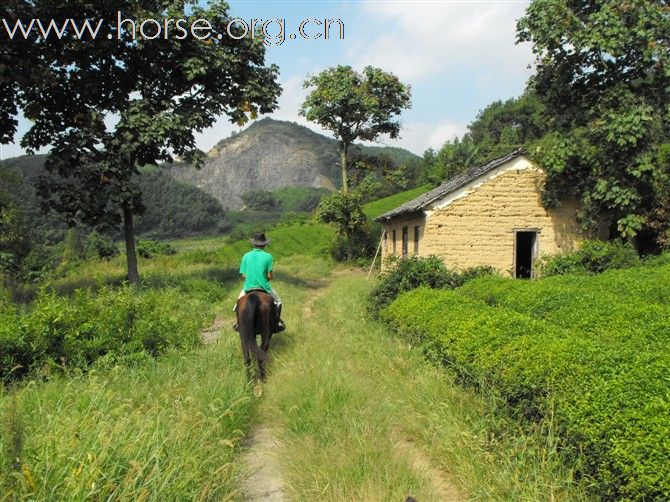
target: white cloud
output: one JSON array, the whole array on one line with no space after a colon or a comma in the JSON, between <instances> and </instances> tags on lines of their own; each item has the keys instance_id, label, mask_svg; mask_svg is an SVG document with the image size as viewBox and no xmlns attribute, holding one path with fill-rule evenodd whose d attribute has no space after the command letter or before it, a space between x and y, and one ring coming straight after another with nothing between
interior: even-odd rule
<instances>
[{"instance_id":1,"label":"white cloud","mask_svg":"<svg viewBox=\"0 0 670 502\"><path fill-rule=\"evenodd\" d=\"M429 148L438 149L448 140L460 137L465 133L466 129L465 127L448 120L439 123L419 122L410 122L402 125L400 138L392 140L387 137L381 137L378 142L364 142L364 144L390 146L404 148L420 156Z\"/></svg>"},{"instance_id":2,"label":"white cloud","mask_svg":"<svg viewBox=\"0 0 670 502\"><path fill-rule=\"evenodd\" d=\"M481 71L521 73L526 76L530 73L525 69L533 60L530 48L527 44L515 46L515 33L516 19L522 15L527 5L523 2L366 2L364 6L371 32L369 36L364 33L356 33L350 55L358 68L367 65L379 66L413 83L439 74L445 71L466 67Z\"/></svg>"}]
</instances>

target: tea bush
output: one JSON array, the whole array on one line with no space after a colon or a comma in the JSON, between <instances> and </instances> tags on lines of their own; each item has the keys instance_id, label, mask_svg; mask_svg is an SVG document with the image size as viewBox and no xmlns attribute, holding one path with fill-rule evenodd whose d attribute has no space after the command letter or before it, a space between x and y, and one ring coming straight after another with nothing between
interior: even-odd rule
<instances>
[{"instance_id":1,"label":"tea bush","mask_svg":"<svg viewBox=\"0 0 670 502\"><path fill-rule=\"evenodd\" d=\"M542 276L547 276L569 274L594 274L603 272L610 269L628 268L639 264L640 260L635 248L629 243L618 241L610 241L588 240L583 242L578 250L570 252L543 257L540 262L540 271Z\"/></svg>"},{"instance_id":2,"label":"tea bush","mask_svg":"<svg viewBox=\"0 0 670 502\"><path fill-rule=\"evenodd\" d=\"M0 327L0 377L5 380L13 379L32 371L36 372L58 368L84 368L106 354L112 357L141 353L157 356L170 347L189 348L200 344L199 332L208 309L202 300L189 297L175 288L141 291L126 286L116 289L104 288L95 294L80 289L71 297L61 297L52 292L41 291L30 307L19 307L8 302L0 303L0 315L3 321Z\"/></svg>"},{"instance_id":3,"label":"tea bush","mask_svg":"<svg viewBox=\"0 0 670 502\"><path fill-rule=\"evenodd\" d=\"M668 266L613 271L598 277L568 276L525 282L489 277L477 279L454 291L439 291L423 288L402 295L382 313L402 333L412 337L455 369L464 381L500 396L509 404L511 412L525 420L544 417L551 420L560 438L563 454L580 468L581 472L594 478L597 495L605 499L642 500L667 500L670 496L670 406L668 399L670 367L670 311L667 298L653 297L650 302L646 295L657 283L668 292Z\"/></svg>"},{"instance_id":4,"label":"tea bush","mask_svg":"<svg viewBox=\"0 0 670 502\"><path fill-rule=\"evenodd\" d=\"M378 283L369 295L373 311L378 312L389 304L401 293L423 286L434 288L455 288L474 278L496 273L492 267L483 266L470 268L460 272L449 270L441 259L435 256L423 257L412 256L403 259L391 258L386 271L382 274Z\"/></svg>"}]
</instances>

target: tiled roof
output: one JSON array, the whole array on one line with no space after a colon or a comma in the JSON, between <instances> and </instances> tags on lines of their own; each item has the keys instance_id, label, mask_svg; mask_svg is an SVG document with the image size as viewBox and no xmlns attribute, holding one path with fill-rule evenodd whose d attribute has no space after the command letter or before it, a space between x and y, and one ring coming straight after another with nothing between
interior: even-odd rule
<instances>
[{"instance_id":1,"label":"tiled roof","mask_svg":"<svg viewBox=\"0 0 670 502\"><path fill-rule=\"evenodd\" d=\"M505 156L491 161L486 164L471 169L462 174L451 179L434 189L383 214L374 219L377 221L387 220L398 216L416 213L421 211L427 206L433 202L464 186L474 180L501 165L523 154L522 149L518 149Z\"/></svg>"}]
</instances>

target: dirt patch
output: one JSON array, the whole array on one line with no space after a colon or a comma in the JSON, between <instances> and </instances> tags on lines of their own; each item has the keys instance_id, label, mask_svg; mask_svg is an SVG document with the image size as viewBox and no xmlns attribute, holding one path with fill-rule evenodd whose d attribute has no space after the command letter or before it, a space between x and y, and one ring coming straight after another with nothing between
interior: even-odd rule
<instances>
[{"instance_id":1,"label":"dirt patch","mask_svg":"<svg viewBox=\"0 0 670 502\"><path fill-rule=\"evenodd\" d=\"M252 501L269 501L278 502L287 500L283 479L281 475L279 459L280 446L271 429L266 427L258 427L245 442L247 450L243 457L243 461L248 473L242 484L242 492L245 500Z\"/></svg>"},{"instance_id":2,"label":"dirt patch","mask_svg":"<svg viewBox=\"0 0 670 502\"><path fill-rule=\"evenodd\" d=\"M224 327L226 320L222 315L218 315L213 322L212 325L201 332L203 343L208 344L218 339L221 333L221 329Z\"/></svg>"},{"instance_id":3,"label":"dirt patch","mask_svg":"<svg viewBox=\"0 0 670 502\"><path fill-rule=\"evenodd\" d=\"M396 449L399 456L406 459L413 470L418 475L429 481L431 487L436 499L445 502L460 502L468 499L460 492L451 481L447 473L433 464L429 456L413 441L401 435L396 445Z\"/></svg>"}]
</instances>

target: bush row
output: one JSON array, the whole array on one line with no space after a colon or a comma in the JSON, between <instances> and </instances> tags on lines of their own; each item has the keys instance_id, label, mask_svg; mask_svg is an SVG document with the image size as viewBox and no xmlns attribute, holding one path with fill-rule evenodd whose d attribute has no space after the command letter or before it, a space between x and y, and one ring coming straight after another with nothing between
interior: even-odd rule
<instances>
[{"instance_id":1,"label":"bush row","mask_svg":"<svg viewBox=\"0 0 670 502\"><path fill-rule=\"evenodd\" d=\"M645 343L657 342L664 343L670 339L670 266L644 267L625 270L610 271L597 277L579 276L564 276L529 282L490 276L477 279L459 289L460 293L482 301L489 305L506 307L535 318L546 320L569 329L602 336L612 341L628 337L637 333L642 335Z\"/></svg>"},{"instance_id":2,"label":"bush row","mask_svg":"<svg viewBox=\"0 0 670 502\"><path fill-rule=\"evenodd\" d=\"M640 259L633 245L628 242L616 241L587 240L581 243L578 250L549 256L542 259L540 265L542 276L548 276L570 274L597 274L606 270L628 268L640 264Z\"/></svg>"},{"instance_id":3,"label":"bush row","mask_svg":"<svg viewBox=\"0 0 670 502\"><path fill-rule=\"evenodd\" d=\"M436 256L420 257L412 256L404 259L391 258L386 265L387 269L382 274L377 284L370 294L370 300L373 312L378 313L402 293L419 287L442 288L452 289L461 286L466 282L478 277L490 275L496 273L492 267L485 266L473 267L460 272L454 271L447 268L442 259Z\"/></svg>"},{"instance_id":4,"label":"bush row","mask_svg":"<svg viewBox=\"0 0 670 502\"><path fill-rule=\"evenodd\" d=\"M670 496L670 405L668 398L670 367L670 337L667 332L658 332L659 323L623 333L616 324L608 331L604 324L591 332L569 326L568 318L560 325L504 307L495 307L456 292L421 288L401 296L382 313L402 333L412 337L455 369L463 380L502 397L515 415L531 420L543 417L551 420L561 438L564 454L579 467L582 473L593 476L598 496L607 499L636 500L667 500ZM472 292L479 289L479 297L485 298L489 285L496 283L497 279L480 279L466 286ZM561 310L560 297L569 303L571 298L558 295L543 308ZM579 299L574 305L562 311L565 316L572 312L576 320ZM640 318L653 315L640 303ZM583 304L582 311L586 316L590 306ZM627 315L634 315L631 306ZM613 311L617 304L609 304Z\"/></svg>"},{"instance_id":5,"label":"bush row","mask_svg":"<svg viewBox=\"0 0 670 502\"><path fill-rule=\"evenodd\" d=\"M3 321L0 325L0 377L6 381L22 376L31 371L49 371L59 368L84 368L102 356L121 357L144 353L156 356L170 347L187 348L200 344L199 332L208 309L201 300L188 297L175 288L139 291L127 286L116 289L105 288L94 294L89 291L79 290L70 297L61 297L52 292L42 291L29 307L16 306L7 301L0 302L0 316Z\"/></svg>"}]
</instances>

